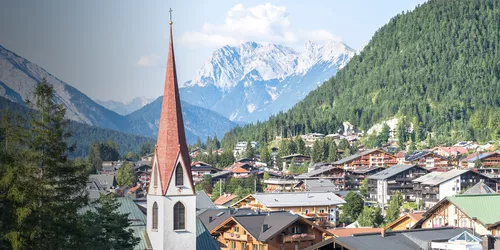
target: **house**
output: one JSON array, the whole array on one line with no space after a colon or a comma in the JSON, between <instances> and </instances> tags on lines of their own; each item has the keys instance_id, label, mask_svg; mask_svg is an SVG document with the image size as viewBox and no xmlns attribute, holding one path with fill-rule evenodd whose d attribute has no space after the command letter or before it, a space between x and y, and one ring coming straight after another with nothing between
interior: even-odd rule
<instances>
[{"instance_id":1,"label":"house","mask_svg":"<svg viewBox=\"0 0 500 250\"><path fill-rule=\"evenodd\" d=\"M328 179L312 179L310 180L304 180L302 181L300 186L299 187L300 190L311 192L332 192L339 191L338 185Z\"/></svg>"},{"instance_id":2,"label":"house","mask_svg":"<svg viewBox=\"0 0 500 250\"><path fill-rule=\"evenodd\" d=\"M86 182L86 190L89 196L89 199L94 200L99 199L101 195L108 194L112 192L118 185L116 181L116 179L114 175L101 174L94 174L89 176Z\"/></svg>"},{"instance_id":3,"label":"house","mask_svg":"<svg viewBox=\"0 0 500 250\"><path fill-rule=\"evenodd\" d=\"M155 153L150 153L146 155L141 157L141 161L151 162L153 160L154 154Z\"/></svg>"},{"instance_id":4,"label":"house","mask_svg":"<svg viewBox=\"0 0 500 250\"><path fill-rule=\"evenodd\" d=\"M407 213L402 216L384 227L385 230L397 231L400 230L407 230L411 228L421 219L424 212L414 212L412 213Z\"/></svg>"},{"instance_id":5,"label":"house","mask_svg":"<svg viewBox=\"0 0 500 250\"><path fill-rule=\"evenodd\" d=\"M208 209L213 209L217 208L210 198L205 192L206 191L200 190L202 191L196 191L196 208L199 212L199 210Z\"/></svg>"},{"instance_id":6,"label":"house","mask_svg":"<svg viewBox=\"0 0 500 250\"><path fill-rule=\"evenodd\" d=\"M463 194L491 194L498 193L493 189L492 189L483 182L481 180L480 182L466 190Z\"/></svg>"},{"instance_id":7,"label":"house","mask_svg":"<svg viewBox=\"0 0 500 250\"><path fill-rule=\"evenodd\" d=\"M481 181L486 185L492 188L496 188L497 182L483 175L470 170L454 169L447 172L432 172L417 179L413 180L414 188L416 192L417 200L423 200L425 208L429 208L433 206L438 202L447 196L455 195Z\"/></svg>"},{"instance_id":8,"label":"house","mask_svg":"<svg viewBox=\"0 0 500 250\"><path fill-rule=\"evenodd\" d=\"M372 149L368 150L365 150L359 153L341 159L332 163L332 165L338 166L347 169L357 169L355 168L370 166L368 167L376 166L385 167L389 167L397 164L398 162L396 157L392 155L381 149Z\"/></svg>"},{"instance_id":9,"label":"house","mask_svg":"<svg viewBox=\"0 0 500 250\"><path fill-rule=\"evenodd\" d=\"M229 218L234 215L242 215L255 214L256 212L248 208L248 209L221 208L220 208L210 208L201 210L198 214L198 219L202 222L209 232L213 231L217 227L219 227L223 223ZM215 237L216 235L212 235Z\"/></svg>"},{"instance_id":10,"label":"house","mask_svg":"<svg viewBox=\"0 0 500 250\"><path fill-rule=\"evenodd\" d=\"M295 164L296 165L300 166L306 162L310 161L311 157L306 155L298 154L293 154L287 156L281 157L283 164L283 171L286 171L292 162L292 160Z\"/></svg>"},{"instance_id":11,"label":"house","mask_svg":"<svg viewBox=\"0 0 500 250\"><path fill-rule=\"evenodd\" d=\"M218 169L214 167L209 164L202 162L193 162L191 165L191 170L193 178L196 181L197 180L201 181L205 175L209 175L215 173L219 171Z\"/></svg>"},{"instance_id":12,"label":"house","mask_svg":"<svg viewBox=\"0 0 500 250\"><path fill-rule=\"evenodd\" d=\"M490 167L495 167L500 166L500 152L485 152L475 156L468 159L467 160L467 165L470 169L471 168L475 167L476 161L480 162L480 166L489 168Z\"/></svg>"},{"instance_id":13,"label":"house","mask_svg":"<svg viewBox=\"0 0 500 250\"><path fill-rule=\"evenodd\" d=\"M395 165L368 177L369 198L383 204L387 204L391 197L397 192L401 192L405 201L416 201L416 194L413 188L412 180L413 180L429 172L426 169L416 165L402 165Z\"/></svg>"},{"instance_id":14,"label":"house","mask_svg":"<svg viewBox=\"0 0 500 250\"><path fill-rule=\"evenodd\" d=\"M458 240L454 237L461 236L465 231L468 235L472 235L472 231L468 229L458 228L452 228L442 227L444 228L418 229L386 232L381 230L380 232L355 234L347 237L334 237L304 249L302 250L391 250L404 250L411 249L420 250L443 249L466 249L471 250L482 249L481 243L479 237L475 237L475 242L472 241ZM452 248L447 248L443 246L445 242L448 242L447 246ZM464 246L471 248L464 248Z\"/></svg>"},{"instance_id":15,"label":"house","mask_svg":"<svg viewBox=\"0 0 500 250\"><path fill-rule=\"evenodd\" d=\"M292 192L288 193L263 193L251 194L233 204L232 207L237 208L250 208L264 212L271 211L287 211L304 216L316 221L316 224L327 227L335 225L338 217L338 207L346 202L345 201L332 192Z\"/></svg>"},{"instance_id":16,"label":"house","mask_svg":"<svg viewBox=\"0 0 500 250\"><path fill-rule=\"evenodd\" d=\"M224 170L211 174L212 178L214 183L221 180L226 181L232 176L232 171L230 170Z\"/></svg>"},{"instance_id":17,"label":"house","mask_svg":"<svg viewBox=\"0 0 500 250\"><path fill-rule=\"evenodd\" d=\"M315 169L312 169L308 172L294 177L295 179L304 181L305 180L316 180L320 179L329 181L336 185L335 190L343 190L345 187L345 180L346 172L343 168L333 165L322 165Z\"/></svg>"},{"instance_id":18,"label":"house","mask_svg":"<svg viewBox=\"0 0 500 250\"><path fill-rule=\"evenodd\" d=\"M431 149L431 151L437 153L437 154L447 158L456 158L461 155L464 155L468 153L468 149L462 146L453 146L451 147L436 147Z\"/></svg>"},{"instance_id":19,"label":"house","mask_svg":"<svg viewBox=\"0 0 500 250\"><path fill-rule=\"evenodd\" d=\"M346 178L345 187L348 190L359 190L359 189L362 184L363 180L372 175L384 170L385 168L378 166L375 166L371 167L361 167L357 169L347 171L345 177Z\"/></svg>"},{"instance_id":20,"label":"house","mask_svg":"<svg viewBox=\"0 0 500 250\"><path fill-rule=\"evenodd\" d=\"M304 140L306 142L315 142L316 140L320 140L324 138L325 136L324 134L320 133L308 133L310 134L301 135L302 140Z\"/></svg>"},{"instance_id":21,"label":"house","mask_svg":"<svg viewBox=\"0 0 500 250\"><path fill-rule=\"evenodd\" d=\"M406 155L405 158L405 164L412 164L429 169L436 168L444 168L450 166L450 163L448 159L438 154L431 151L428 151L424 150L422 151L415 151Z\"/></svg>"},{"instance_id":22,"label":"house","mask_svg":"<svg viewBox=\"0 0 500 250\"><path fill-rule=\"evenodd\" d=\"M233 194L224 193L214 201L214 203L217 207L222 208L226 208L232 206L233 202L237 197L237 195Z\"/></svg>"},{"instance_id":23,"label":"house","mask_svg":"<svg viewBox=\"0 0 500 250\"><path fill-rule=\"evenodd\" d=\"M276 249L289 250L302 249L308 246L321 242L325 236L330 235L326 230L312 223L308 220L296 214L293 214L283 211L278 212L262 213L243 215L233 215L220 225L212 230L211 234L219 241L221 246L225 249L243 250L252 249L271 250Z\"/></svg>"},{"instance_id":24,"label":"house","mask_svg":"<svg viewBox=\"0 0 500 250\"><path fill-rule=\"evenodd\" d=\"M240 141L239 143L238 141L233 150L233 154L235 157L240 156L244 154L246 150L248 142L246 141ZM251 141L251 147L255 149L257 147L258 143L254 141Z\"/></svg>"},{"instance_id":25,"label":"house","mask_svg":"<svg viewBox=\"0 0 500 250\"><path fill-rule=\"evenodd\" d=\"M417 222L412 228L434 228L448 226L466 228L474 228L475 232L481 235L485 235L489 234L495 236L500 235L500 215L499 211L500 205L500 194L464 194L460 195L449 196L440 201L426 212L423 214L422 219Z\"/></svg>"},{"instance_id":26,"label":"house","mask_svg":"<svg viewBox=\"0 0 500 250\"><path fill-rule=\"evenodd\" d=\"M267 186L265 189L266 192L287 191L292 191L296 185L298 185L300 181L298 180L291 179L275 178L271 178L267 180L264 180L264 182Z\"/></svg>"}]
</instances>

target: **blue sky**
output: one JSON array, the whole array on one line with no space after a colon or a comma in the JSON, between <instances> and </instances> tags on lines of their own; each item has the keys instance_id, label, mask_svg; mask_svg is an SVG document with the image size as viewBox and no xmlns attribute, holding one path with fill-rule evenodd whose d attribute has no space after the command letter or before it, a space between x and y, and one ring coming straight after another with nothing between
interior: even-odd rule
<instances>
[{"instance_id":1,"label":"blue sky","mask_svg":"<svg viewBox=\"0 0 500 250\"><path fill-rule=\"evenodd\" d=\"M173 9L175 50L180 84L194 77L201 66L218 47L250 40L265 43L274 43L286 45L300 51L305 41L314 40L320 43L328 39L340 39L353 49L360 49L368 42L375 31L397 14L414 8L424 0L382 0L378 1L348 0L270 1L186 0L181 1L163 0L140 1L134 0L91 0L79 1L57 0L38 1L34 0L0 0L0 45L38 64L57 77L78 89L94 99L127 101L137 96L156 97L162 94L165 62L167 57L169 8Z\"/></svg>"}]
</instances>

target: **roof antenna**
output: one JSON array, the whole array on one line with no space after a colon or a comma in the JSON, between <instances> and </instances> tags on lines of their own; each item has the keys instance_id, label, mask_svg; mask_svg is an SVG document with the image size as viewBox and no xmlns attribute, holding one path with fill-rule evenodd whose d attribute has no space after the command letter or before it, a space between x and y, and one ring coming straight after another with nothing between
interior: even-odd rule
<instances>
[{"instance_id":1,"label":"roof antenna","mask_svg":"<svg viewBox=\"0 0 500 250\"><path fill-rule=\"evenodd\" d=\"M170 20L169 24L172 25L173 24L172 17L172 11L174 11L170 8L169 10Z\"/></svg>"}]
</instances>

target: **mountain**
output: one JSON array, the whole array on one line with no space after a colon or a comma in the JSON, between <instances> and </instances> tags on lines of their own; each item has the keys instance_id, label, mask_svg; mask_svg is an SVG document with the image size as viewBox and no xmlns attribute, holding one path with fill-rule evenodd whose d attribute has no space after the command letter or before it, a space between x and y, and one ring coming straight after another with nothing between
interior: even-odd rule
<instances>
[{"instance_id":1,"label":"mountain","mask_svg":"<svg viewBox=\"0 0 500 250\"><path fill-rule=\"evenodd\" d=\"M187 143L195 143L198 137L203 140L209 136L213 136L216 134L220 136L237 125L216 112L192 105L191 105L183 101L181 101L182 110L185 128ZM128 132L135 134L147 136L156 138L157 136L163 96L161 96L151 103L146 105L140 109L126 116L130 123L130 126Z\"/></svg>"},{"instance_id":2,"label":"mountain","mask_svg":"<svg viewBox=\"0 0 500 250\"><path fill-rule=\"evenodd\" d=\"M124 155L128 152L139 152L142 145L143 144L148 141L153 145L156 139L142 136L128 134L114 130L101 128L73 121L69 121L67 128L67 131L71 132L72 136L68 140L68 144L76 146L74 151L68 154L71 158L80 157L87 157L91 144L95 141L105 142L111 140L120 145L120 154ZM12 114L18 114L27 119L29 118L28 114L32 110L26 106L12 101L3 97L0 97L0 116L8 111Z\"/></svg>"},{"instance_id":3,"label":"mountain","mask_svg":"<svg viewBox=\"0 0 500 250\"><path fill-rule=\"evenodd\" d=\"M148 100L143 98L137 98L127 104L127 108L141 106L141 108L127 115L121 115L98 104L75 88L60 80L39 66L0 46L0 96L24 107L26 101L32 101L33 91L36 83L41 81L45 77L49 83L54 86L56 102L63 104L67 110L66 115L68 119L81 123L95 126L92 139L101 140L107 140L112 132L102 133L98 128L110 129L122 132L113 134L113 138L124 133L139 135L151 138L156 138L160 111L161 99L157 99L155 102L145 105ZM221 135L233 128L236 124L213 111L183 103L184 120L186 128L187 143L195 143L198 136L204 138L217 134ZM116 108L118 112L122 106L106 102L109 107ZM88 140L83 133L78 133L77 140ZM123 139L123 144L131 141ZM126 136L122 138L137 138ZM98 135L103 135L100 139ZM87 131L81 129L78 131Z\"/></svg>"},{"instance_id":4,"label":"mountain","mask_svg":"<svg viewBox=\"0 0 500 250\"><path fill-rule=\"evenodd\" d=\"M96 100L96 102L102 106L117 113L121 115L127 115L141 108L155 100L154 98L138 97L137 97L126 103L117 101L109 100L106 101L102 100Z\"/></svg>"},{"instance_id":5,"label":"mountain","mask_svg":"<svg viewBox=\"0 0 500 250\"><path fill-rule=\"evenodd\" d=\"M336 73L338 69L343 67L356 52L342 42L332 40L321 46L309 40L305 45L304 50L300 53L286 46L270 44L264 45L253 42L247 42L237 46L225 46L215 51L212 56L202 67L195 78L185 83L180 90L181 98L188 103L216 111L233 121L244 122L251 122L267 119L270 115L287 110Z\"/></svg>"},{"instance_id":6,"label":"mountain","mask_svg":"<svg viewBox=\"0 0 500 250\"><path fill-rule=\"evenodd\" d=\"M460 1L432 0L419 6L413 11L398 15L393 18L376 32L366 47L332 78L309 94L306 98L287 112L271 117L268 122L235 129L226 134L226 143L233 143L238 139L242 140L258 139L263 142L272 139L278 131L286 136L312 132L333 133L342 128L342 122L348 121L360 130L366 130L379 122L397 117L405 117L406 122L412 123L415 133L411 136L414 141L430 138L429 142L449 144L461 140L476 140L483 141L500 139L500 36L498 26L499 7L494 7L494 1Z\"/></svg>"},{"instance_id":7,"label":"mountain","mask_svg":"<svg viewBox=\"0 0 500 250\"><path fill-rule=\"evenodd\" d=\"M44 77L53 85L55 90L56 102L61 103L67 108L67 117L72 120L87 124L109 129L122 130L126 128L126 121L124 117L99 105L87 96L76 89L57 78L39 66L23 58L1 46L0 47L0 96L23 105L27 101L32 101L34 87L37 82L41 82Z\"/></svg>"}]
</instances>

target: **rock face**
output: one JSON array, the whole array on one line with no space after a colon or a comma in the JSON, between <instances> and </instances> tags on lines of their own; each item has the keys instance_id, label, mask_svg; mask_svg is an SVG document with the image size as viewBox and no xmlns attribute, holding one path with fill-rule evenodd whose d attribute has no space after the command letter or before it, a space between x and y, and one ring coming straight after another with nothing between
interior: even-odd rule
<instances>
[{"instance_id":1,"label":"rock face","mask_svg":"<svg viewBox=\"0 0 500 250\"><path fill-rule=\"evenodd\" d=\"M188 103L216 111L233 121L250 122L267 119L270 115L287 110L303 98L311 91L331 77L353 57L356 52L340 41L329 41L322 46L310 41L305 44L304 50L300 53L288 47L274 44L264 45L253 42L248 42L238 46L226 46L215 51L210 59L202 66L197 75L193 80L186 82L181 90L181 98Z\"/></svg>"},{"instance_id":2,"label":"rock face","mask_svg":"<svg viewBox=\"0 0 500 250\"><path fill-rule=\"evenodd\" d=\"M156 139L161 102L160 98L152 103L145 105L150 101L140 98L133 101L130 105L135 107L122 112L126 113L139 106L139 109L125 116L104 107L76 89L52 75L41 67L0 46L0 96L22 105L27 101L32 101L33 93L36 83L46 78L48 82L54 86L56 101L64 105L67 111L66 115L68 119L90 125L148 137ZM184 103L182 103L187 142L194 143L198 137L204 139L208 136L213 136L215 133L221 137L236 124L216 112ZM119 104L115 108L119 110ZM113 106L112 102L107 105Z\"/></svg>"}]
</instances>

